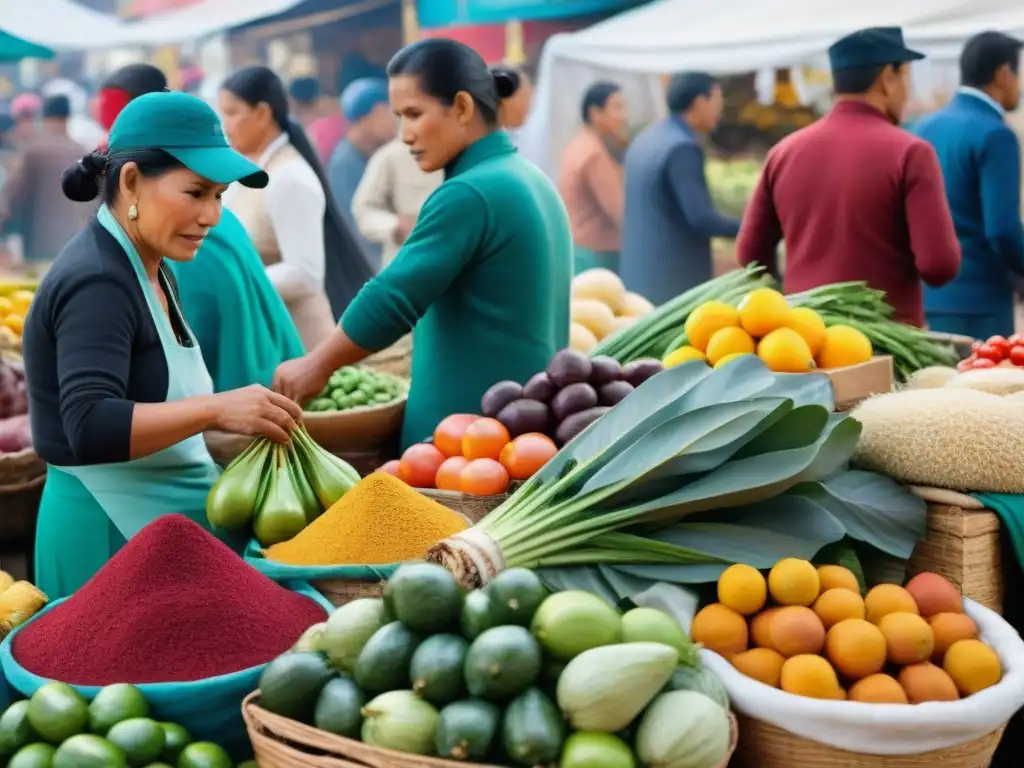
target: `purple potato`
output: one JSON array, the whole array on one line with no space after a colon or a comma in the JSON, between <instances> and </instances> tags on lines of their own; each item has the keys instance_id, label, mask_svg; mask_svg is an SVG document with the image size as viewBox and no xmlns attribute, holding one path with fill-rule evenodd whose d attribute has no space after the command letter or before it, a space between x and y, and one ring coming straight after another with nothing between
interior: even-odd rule
<instances>
[{"instance_id":1,"label":"purple potato","mask_svg":"<svg viewBox=\"0 0 1024 768\"><path fill-rule=\"evenodd\" d=\"M497 420L503 424L513 438L519 435L532 432L538 432L546 434L550 426L550 413L547 405L536 400L528 399L518 399L505 406L496 416Z\"/></svg>"},{"instance_id":2,"label":"purple potato","mask_svg":"<svg viewBox=\"0 0 1024 768\"><path fill-rule=\"evenodd\" d=\"M523 397L545 403L549 402L556 392L556 388L547 373L542 371L529 379L523 389Z\"/></svg>"},{"instance_id":3,"label":"purple potato","mask_svg":"<svg viewBox=\"0 0 1024 768\"><path fill-rule=\"evenodd\" d=\"M598 394L591 385L584 383L576 383L561 389L553 398L550 405L552 415L556 423L561 422L572 414L592 408L598 404Z\"/></svg>"},{"instance_id":4,"label":"purple potato","mask_svg":"<svg viewBox=\"0 0 1024 768\"><path fill-rule=\"evenodd\" d=\"M602 386L598 391L599 404L605 406L615 406L633 392L635 388L629 382L623 381L613 381Z\"/></svg>"},{"instance_id":5,"label":"purple potato","mask_svg":"<svg viewBox=\"0 0 1024 768\"><path fill-rule=\"evenodd\" d=\"M559 424L555 432L555 442L560 447L565 445L581 433L584 429L612 409L606 406L598 406L571 415Z\"/></svg>"},{"instance_id":6,"label":"purple potato","mask_svg":"<svg viewBox=\"0 0 1024 768\"><path fill-rule=\"evenodd\" d=\"M517 382L506 380L495 384L486 391L481 400L481 411L484 416L493 418L510 403L523 397L523 387Z\"/></svg>"},{"instance_id":7,"label":"purple potato","mask_svg":"<svg viewBox=\"0 0 1024 768\"><path fill-rule=\"evenodd\" d=\"M659 360L652 358L642 358L626 364L623 369L626 382L627 381L635 387L638 387L648 379L664 370L664 366Z\"/></svg>"},{"instance_id":8,"label":"purple potato","mask_svg":"<svg viewBox=\"0 0 1024 768\"><path fill-rule=\"evenodd\" d=\"M589 381L594 387L599 387L610 382L619 381L624 378L624 374L622 366L618 361L609 356L598 356L591 359L592 371Z\"/></svg>"},{"instance_id":9,"label":"purple potato","mask_svg":"<svg viewBox=\"0 0 1024 768\"><path fill-rule=\"evenodd\" d=\"M547 367L547 375L556 388L561 389L572 384L588 382L592 371L592 365L590 360L584 353L567 348L559 351L552 358Z\"/></svg>"}]
</instances>

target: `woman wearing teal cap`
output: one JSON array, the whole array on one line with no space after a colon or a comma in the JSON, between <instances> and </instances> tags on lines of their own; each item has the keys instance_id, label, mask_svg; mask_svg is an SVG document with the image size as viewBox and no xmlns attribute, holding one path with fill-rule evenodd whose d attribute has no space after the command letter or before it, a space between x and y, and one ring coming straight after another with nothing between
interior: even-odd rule
<instances>
[{"instance_id":1,"label":"woman wearing teal cap","mask_svg":"<svg viewBox=\"0 0 1024 768\"><path fill-rule=\"evenodd\" d=\"M303 358L281 364L273 388L301 402L321 390L332 371L390 345L414 327L412 381L403 430L403 445L426 439L446 414L479 411L481 397L489 386L503 379L522 381L542 370L568 337L572 246L567 214L554 186L537 167L519 157L507 134L498 128L499 103L517 90L516 74L503 69L490 72L480 56L462 43L440 38L421 41L399 51L388 65L390 104L401 120L400 135L424 171L445 170L445 180L423 206L416 225L392 263L361 290L330 337Z\"/></svg>"},{"instance_id":2,"label":"woman wearing teal cap","mask_svg":"<svg viewBox=\"0 0 1024 768\"><path fill-rule=\"evenodd\" d=\"M208 232L203 244L192 261L165 261L176 279L181 308L201 349L216 392L222 392L256 383L269 386L276 367L283 361L301 356L305 350L287 308L271 283L258 253L240 221L228 209L222 209L220 222ZM148 64L134 64L115 71L100 89L101 122L108 132L125 106L139 96L166 90L167 80L160 70Z\"/></svg>"},{"instance_id":3,"label":"woman wearing teal cap","mask_svg":"<svg viewBox=\"0 0 1024 768\"><path fill-rule=\"evenodd\" d=\"M174 280L165 262L191 260L221 216L220 196L230 183L265 186L267 174L228 147L215 112L201 100L182 93L153 93L130 102L113 125L106 153L94 152L64 173L63 186L68 198L85 202L102 193L103 204L94 220L65 247L42 282L24 327L24 353L35 449L50 465L36 529L36 584L54 599L71 593L92 576L124 542L157 517L174 511L206 525L205 500L219 473L203 441L203 432L213 429L286 441L302 412L287 399L257 385L215 395L201 351L180 307Z\"/></svg>"}]
</instances>

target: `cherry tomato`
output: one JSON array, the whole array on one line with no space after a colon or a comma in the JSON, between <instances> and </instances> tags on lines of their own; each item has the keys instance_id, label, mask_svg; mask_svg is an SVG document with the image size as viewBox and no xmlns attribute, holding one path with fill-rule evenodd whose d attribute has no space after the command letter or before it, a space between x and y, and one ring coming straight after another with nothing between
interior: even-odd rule
<instances>
[{"instance_id":1,"label":"cherry tomato","mask_svg":"<svg viewBox=\"0 0 1024 768\"><path fill-rule=\"evenodd\" d=\"M970 357L960 361L956 366L957 370L963 372L972 369L973 363L978 359L973 355Z\"/></svg>"},{"instance_id":2,"label":"cherry tomato","mask_svg":"<svg viewBox=\"0 0 1024 768\"><path fill-rule=\"evenodd\" d=\"M975 353L979 359L988 359L994 362L1001 362L1005 357L1007 351L1004 346L998 346L990 344L986 342L979 346Z\"/></svg>"},{"instance_id":3,"label":"cherry tomato","mask_svg":"<svg viewBox=\"0 0 1024 768\"><path fill-rule=\"evenodd\" d=\"M1024 344L1012 347L1009 356L1010 361L1014 366L1024 367Z\"/></svg>"},{"instance_id":4,"label":"cherry tomato","mask_svg":"<svg viewBox=\"0 0 1024 768\"><path fill-rule=\"evenodd\" d=\"M1007 338L1007 343L1011 348L1017 346L1024 346L1024 334L1015 334Z\"/></svg>"},{"instance_id":5,"label":"cherry tomato","mask_svg":"<svg viewBox=\"0 0 1024 768\"><path fill-rule=\"evenodd\" d=\"M1008 343L1005 337L999 335L995 335L987 339L986 343L990 346L1000 351L1003 359L1007 357L1010 349L1012 345Z\"/></svg>"},{"instance_id":6,"label":"cherry tomato","mask_svg":"<svg viewBox=\"0 0 1024 768\"><path fill-rule=\"evenodd\" d=\"M976 341L972 342L971 347L972 352L976 352L978 348L982 345L983 342L979 341Z\"/></svg>"},{"instance_id":7,"label":"cherry tomato","mask_svg":"<svg viewBox=\"0 0 1024 768\"><path fill-rule=\"evenodd\" d=\"M996 366L996 362L989 358L979 358L973 362L971 368L975 370L993 368Z\"/></svg>"}]
</instances>

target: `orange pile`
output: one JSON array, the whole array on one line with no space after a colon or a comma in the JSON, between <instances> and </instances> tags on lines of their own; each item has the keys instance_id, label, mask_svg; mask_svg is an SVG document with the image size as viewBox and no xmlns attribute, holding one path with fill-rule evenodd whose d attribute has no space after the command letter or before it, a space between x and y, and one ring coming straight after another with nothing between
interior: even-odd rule
<instances>
[{"instance_id":1,"label":"orange pile","mask_svg":"<svg viewBox=\"0 0 1024 768\"><path fill-rule=\"evenodd\" d=\"M466 414L454 414L444 419L435 430L432 443L421 443L408 447L400 460L389 462L381 468L417 488L457 491L476 496L487 496L505 493L511 481L528 479L555 455L557 447L549 437L540 433L527 433L512 439L506 427L495 419Z\"/></svg>"},{"instance_id":2,"label":"orange pile","mask_svg":"<svg viewBox=\"0 0 1024 768\"><path fill-rule=\"evenodd\" d=\"M766 579L757 569L741 564L731 566L718 578L718 602L704 607L693 620L692 639L730 660L738 671L767 685L812 698L881 703L915 704L930 701L952 701L995 685L1002 679L1002 668L997 654L978 638L978 627L963 611L962 595L949 581L936 573L920 573L902 587L892 584L875 585L863 598L856 578L850 570L833 564L816 567L808 562L791 558L778 561Z\"/></svg>"}]
</instances>

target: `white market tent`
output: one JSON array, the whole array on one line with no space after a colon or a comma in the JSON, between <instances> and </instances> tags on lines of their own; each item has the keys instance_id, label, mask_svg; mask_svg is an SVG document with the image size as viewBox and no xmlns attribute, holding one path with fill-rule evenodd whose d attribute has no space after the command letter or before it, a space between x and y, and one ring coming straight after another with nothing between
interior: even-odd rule
<instances>
[{"instance_id":1,"label":"white market tent","mask_svg":"<svg viewBox=\"0 0 1024 768\"><path fill-rule=\"evenodd\" d=\"M551 37L543 51L533 113L519 140L521 150L554 177L561 151L580 125L579 104L583 92L594 80L610 79L623 85L632 121L642 124L664 113L663 91L657 77L664 73L698 70L724 75L778 68L824 65L827 47L838 38L857 29L872 26L903 26L909 44L948 67L968 37L987 28L1024 35L1024 2L1020 0L772 0L657 0L649 4L624 13L579 32ZM915 74L928 80L928 68L915 64Z\"/></svg>"}]
</instances>

